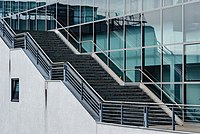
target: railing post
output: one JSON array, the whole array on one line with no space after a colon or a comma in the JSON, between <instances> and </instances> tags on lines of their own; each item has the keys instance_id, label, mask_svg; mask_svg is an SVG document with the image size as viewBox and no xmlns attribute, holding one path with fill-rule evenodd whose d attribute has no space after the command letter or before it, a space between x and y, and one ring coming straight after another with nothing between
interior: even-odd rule
<instances>
[{"instance_id":1,"label":"railing post","mask_svg":"<svg viewBox=\"0 0 200 134\"><path fill-rule=\"evenodd\" d=\"M102 122L103 120L103 116L102 118L103 111L102 102L100 102L99 107L99 121Z\"/></svg>"},{"instance_id":2,"label":"railing post","mask_svg":"<svg viewBox=\"0 0 200 134\"><path fill-rule=\"evenodd\" d=\"M83 85L83 81L81 81L81 100L83 100L83 91L84 93L83 89L84 91L83 87L84 89Z\"/></svg>"},{"instance_id":3,"label":"railing post","mask_svg":"<svg viewBox=\"0 0 200 134\"><path fill-rule=\"evenodd\" d=\"M146 105L144 108L144 127L146 128L150 127L148 125L148 107Z\"/></svg>"},{"instance_id":4,"label":"railing post","mask_svg":"<svg viewBox=\"0 0 200 134\"><path fill-rule=\"evenodd\" d=\"M52 78L52 66L50 64L49 69L49 80L53 79Z\"/></svg>"},{"instance_id":5,"label":"railing post","mask_svg":"<svg viewBox=\"0 0 200 134\"><path fill-rule=\"evenodd\" d=\"M11 44L14 49L15 47L15 37L13 37L12 44Z\"/></svg>"},{"instance_id":6,"label":"railing post","mask_svg":"<svg viewBox=\"0 0 200 134\"><path fill-rule=\"evenodd\" d=\"M27 41L27 35L25 33L24 38L24 48L26 51L26 47L27 43L26 45Z\"/></svg>"},{"instance_id":7,"label":"railing post","mask_svg":"<svg viewBox=\"0 0 200 134\"><path fill-rule=\"evenodd\" d=\"M38 64L39 51L37 49L36 52L36 63Z\"/></svg>"},{"instance_id":8,"label":"railing post","mask_svg":"<svg viewBox=\"0 0 200 134\"><path fill-rule=\"evenodd\" d=\"M172 107L172 128L174 132L175 130L175 116L174 107Z\"/></svg>"},{"instance_id":9,"label":"railing post","mask_svg":"<svg viewBox=\"0 0 200 134\"><path fill-rule=\"evenodd\" d=\"M67 65L64 64L63 77L63 81L66 81L66 77Z\"/></svg>"},{"instance_id":10,"label":"railing post","mask_svg":"<svg viewBox=\"0 0 200 134\"><path fill-rule=\"evenodd\" d=\"M123 125L123 105L121 103L121 125Z\"/></svg>"}]
</instances>

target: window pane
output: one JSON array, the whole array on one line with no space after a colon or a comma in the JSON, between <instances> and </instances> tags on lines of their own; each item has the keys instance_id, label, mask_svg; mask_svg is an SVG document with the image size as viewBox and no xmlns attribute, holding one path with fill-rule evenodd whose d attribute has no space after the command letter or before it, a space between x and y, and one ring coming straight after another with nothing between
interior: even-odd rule
<instances>
[{"instance_id":1,"label":"window pane","mask_svg":"<svg viewBox=\"0 0 200 134\"><path fill-rule=\"evenodd\" d=\"M182 3L182 0L164 0L164 6L169 6L178 4Z\"/></svg>"},{"instance_id":2,"label":"window pane","mask_svg":"<svg viewBox=\"0 0 200 134\"><path fill-rule=\"evenodd\" d=\"M160 21L160 10L157 10L157 11L145 13L142 18L143 22L144 33L145 46L155 45L159 45L161 41L161 36Z\"/></svg>"},{"instance_id":3,"label":"window pane","mask_svg":"<svg viewBox=\"0 0 200 134\"><path fill-rule=\"evenodd\" d=\"M19 101L19 79L11 79L11 101Z\"/></svg>"},{"instance_id":4,"label":"window pane","mask_svg":"<svg viewBox=\"0 0 200 134\"><path fill-rule=\"evenodd\" d=\"M183 46L181 45L171 45L167 46L163 46L163 50L162 48L163 54L163 81L166 82L181 82L182 80L182 58Z\"/></svg>"},{"instance_id":5,"label":"window pane","mask_svg":"<svg viewBox=\"0 0 200 134\"><path fill-rule=\"evenodd\" d=\"M95 5L94 14L95 20L99 20L105 18L106 18L107 14L107 0L101 0L103 1L99 0L93 0L95 1Z\"/></svg>"},{"instance_id":6,"label":"window pane","mask_svg":"<svg viewBox=\"0 0 200 134\"><path fill-rule=\"evenodd\" d=\"M88 22L94 21L93 20L93 15L94 7L93 0L84 0L82 1L82 5L81 9L82 7L81 12L81 23Z\"/></svg>"},{"instance_id":7,"label":"window pane","mask_svg":"<svg viewBox=\"0 0 200 134\"><path fill-rule=\"evenodd\" d=\"M200 85L198 84L187 84L186 87L186 96L187 94L186 99L186 104L200 105Z\"/></svg>"},{"instance_id":8,"label":"window pane","mask_svg":"<svg viewBox=\"0 0 200 134\"><path fill-rule=\"evenodd\" d=\"M135 13L141 11L142 7L142 0L126 0L126 4L125 2L126 6L126 10L125 12L126 14Z\"/></svg>"},{"instance_id":9,"label":"window pane","mask_svg":"<svg viewBox=\"0 0 200 134\"><path fill-rule=\"evenodd\" d=\"M161 0L143 0L143 10L149 10L157 8L161 7L160 6L160 4Z\"/></svg>"},{"instance_id":10,"label":"window pane","mask_svg":"<svg viewBox=\"0 0 200 134\"><path fill-rule=\"evenodd\" d=\"M152 48L145 48L145 63L144 70L143 70L152 80L156 82L160 82L160 66L161 68L160 61L160 47L156 47ZM146 78L146 79L143 80L145 81L150 81L150 80Z\"/></svg>"},{"instance_id":11,"label":"window pane","mask_svg":"<svg viewBox=\"0 0 200 134\"><path fill-rule=\"evenodd\" d=\"M70 11L69 15L70 13L70 25L73 25L81 23L80 22L80 10L81 0L70 0L70 8L69 13Z\"/></svg>"},{"instance_id":12,"label":"window pane","mask_svg":"<svg viewBox=\"0 0 200 134\"><path fill-rule=\"evenodd\" d=\"M200 54L199 52L200 48L200 44L197 44L193 45L187 45L185 49L186 61L186 66L185 64L186 68L185 66L186 70L186 80L191 81L200 80Z\"/></svg>"},{"instance_id":13,"label":"window pane","mask_svg":"<svg viewBox=\"0 0 200 134\"><path fill-rule=\"evenodd\" d=\"M190 4L185 5L185 11L184 9L185 13L184 21L185 23L184 22L185 26L184 24L185 31L185 40L186 42L193 41L199 41L200 29L200 15L198 11L199 11L200 3L200 2L196 3Z\"/></svg>"},{"instance_id":14,"label":"window pane","mask_svg":"<svg viewBox=\"0 0 200 134\"><path fill-rule=\"evenodd\" d=\"M182 32L183 34L182 29L182 8L181 6L177 6L179 7L170 8L163 10L163 44L168 44L181 43L183 41Z\"/></svg>"},{"instance_id":15,"label":"window pane","mask_svg":"<svg viewBox=\"0 0 200 134\"><path fill-rule=\"evenodd\" d=\"M125 27L126 37L126 47L129 48L137 47L141 47L141 14L134 14L136 15L126 16L125 21L125 26L126 28Z\"/></svg>"},{"instance_id":16,"label":"window pane","mask_svg":"<svg viewBox=\"0 0 200 134\"><path fill-rule=\"evenodd\" d=\"M123 0L108 0L110 1L109 16L110 17L119 16L124 14L124 4Z\"/></svg>"}]
</instances>

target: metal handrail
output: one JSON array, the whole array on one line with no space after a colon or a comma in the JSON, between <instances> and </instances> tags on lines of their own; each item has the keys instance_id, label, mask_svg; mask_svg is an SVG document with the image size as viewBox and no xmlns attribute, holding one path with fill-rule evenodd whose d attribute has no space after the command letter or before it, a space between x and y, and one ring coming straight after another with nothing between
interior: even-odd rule
<instances>
[{"instance_id":1,"label":"metal handrail","mask_svg":"<svg viewBox=\"0 0 200 134\"><path fill-rule=\"evenodd\" d=\"M43 50L33 38L28 31L27 33L26 31L27 36L33 41L35 46L39 49L39 51L43 52L42 53L48 61L52 64L53 64L53 62L51 60L46 54ZM54 64L55 64L56 63L54 63Z\"/></svg>"},{"instance_id":2,"label":"metal handrail","mask_svg":"<svg viewBox=\"0 0 200 134\"><path fill-rule=\"evenodd\" d=\"M92 86L79 74L81 73L78 73L76 69L68 62L66 64L75 72L82 81L86 84L97 97L99 100L99 101L103 102L101 101L106 101L92 88L94 87L90 87Z\"/></svg>"}]
</instances>

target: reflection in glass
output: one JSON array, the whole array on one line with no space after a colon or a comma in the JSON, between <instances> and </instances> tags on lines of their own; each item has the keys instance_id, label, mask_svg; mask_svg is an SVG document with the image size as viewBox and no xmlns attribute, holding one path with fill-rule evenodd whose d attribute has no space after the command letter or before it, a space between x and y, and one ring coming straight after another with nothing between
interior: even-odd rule
<instances>
[{"instance_id":1,"label":"reflection in glass","mask_svg":"<svg viewBox=\"0 0 200 134\"><path fill-rule=\"evenodd\" d=\"M27 14L25 13L17 15L19 16L19 30L26 30L26 26L27 22L26 24L27 20Z\"/></svg>"},{"instance_id":2,"label":"reflection in glass","mask_svg":"<svg viewBox=\"0 0 200 134\"><path fill-rule=\"evenodd\" d=\"M182 3L182 0L164 0L164 6L169 6L178 4Z\"/></svg>"},{"instance_id":3,"label":"reflection in glass","mask_svg":"<svg viewBox=\"0 0 200 134\"><path fill-rule=\"evenodd\" d=\"M125 5L126 3L126 7L125 14L135 13L141 11L142 7L142 1L140 0L126 0Z\"/></svg>"},{"instance_id":4,"label":"reflection in glass","mask_svg":"<svg viewBox=\"0 0 200 134\"><path fill-rule=\"evenodd\" d=\"M28 23L28 29L26 30L36 30L36 10L30 10L32 11L28 11L27 22L28 20L27 25Z\"/></svg>"},{"instance_id":5,"label":"reflection in glass","mask_svg":"<svg viewBox=\"0 0 200 134\"><path fill-rule=\"evenodd\" d=\"M125 24L126 40L126 46L127 48L140 47L141 45L141 14L137 14L133 15L127 16L125 18Z\"/></svg>"},{"instance_id":6,"label":"reflection in glass","mask_svg":"<svg viewBox=\"0 0 200 134\"><path fill-rule=\"evenodd\" d=\"M145 48L145 65L143 69L145 70L143 70L153 81L157 82L160 82L160 70L161 66L160 61L160 49L162 48L158 47L153 47L155 48ZM144 81L148 81L149 83L149 79L148 79L144 77Z\"/></svg>"},{"instance_id":7,"label":"reflection in glass","mask_svg":"<svg viewBox=\"0 0 200 134\"><path fill-rule=\"evenodd\" d=\"M200 80L200 54L199 52L200 48L200 44L195 44L193 45L189 45L185 46L185 49L186 63L185 67L186 71L185 69L186 75L185 73L186 81L195 81Z\"/></svg>"},{"instance_id":8,"label":"reflection in glass","mask_svg":"<svg viewBox=\"0 0 200 134\"><path fill-rule=\"evenodd\" d=\"M81 23L89 22L93 21L94 16L93 18L94 5L93 0L84 0L82 1L81 14Z\"/></svg>"},{"instance_id":9,"label":"reflection in glass","mask_svg":"<svg viewBox=\"0 0 200 134\"><path fill-rule=\"evenodd\" d=\"M185 5L184 11L185 15L184 20L185 36L185 40L186 42L193 41L199 41L200 29L200 16L199 12L194 12L197 11L198 11L200 6L200 2L196 2L198 3L194 3Z\"/></svg>"},{"instance_id":10,"label":"reflection in glass","mask_svg":"<svg viewBox=\"0 0 200 134\"><path fill-rule=\"evenodd\" d=\"M148 10L155 9L160 7L161 0L143 0L143 10Z\"/></svg>"},{"instance_id":11,"label":"reflection in glass","mask_svg":"<svg viewBox=\"0 0 200 134\"><path fill-rule=\"evenodd\" d=\"M108 4L110 5L109 8L109 13L108 11L109 17L113 17L120 16L124 14L124 5L123 0L109 0L110 3Z\"/></svg>"},{"instance_id":12,"label":"reflection in glass","mask_svg":"<svg viewBox=\"0 0 200 134\"><path fill-rule=\"evenodd\" d=\"M163 91L167 94L166 96L163 92L163 101L166 103L173 103L167 96L167 95L174 101L178 104L181 104L182 102L182 84L163 84Z\"/></svg>"},{"instance_id":13,"label":"reflection in glass","mask_svg":"<svg viewBox=\"0 0 200 134\"><path fill-rule=\"evenodd\" d=\"M69 4L70 2L69 16L70 14L70 20L69 24L72 25L79 24L80 22L80 20L81 16L80 18L81 13L80 10L81 12L80 8L81 10L80 4L81 6L81 0L70 0Z\"/></svg>"},{"instance_id":14,"label":"reflection in glass","mask_svg":"<svg viewBox=\"0 0 200 134\"><path fill-rule=\"evenodd\" d=\"M101 0L103 1L99 0L94 0L95 4L94 2L94 19L97 20L103 19L107 17L107 0Z\"/></svg>"},{"instance_id":15,"label":"reflection in glass","mask_svg":"<svg viewBox=\"0 0 200 134\"><path fill-rule=\"evenodd\" d=\"M160 20L160 10L156 10L158 11L149 12L144 14L142 18L143 19L143 23L144 33L145 46L155 45L159 45L161 41L161 37Z\"/></svg>"},{"instance_id":16,"label":"reflection in glass","mask_svg":"<svg viewBox=\"0 0 200 134\"><path fill-rule=\"evenodd\" d=\"M69 18L68 14L69 15L67 11L68 11L69 6L67 4L57 3L57 15L58 13L57 17L57 21L64 27L66 27L68 24L68 16ZM62 26L58 25L56 26L59 28Z\"/></svg>"},{"instance_id":17,"label":"reflection in glass","mask_svg":"<svg viewBox=\"0 0 200 134\"><path fill-rule=\"evenodd\" d=\"M200 105L200 85L198 84L186 84L186 93L187 95L186 100L186 104Z\"/></svg>"},{"instance_id":18,"label":"reflection in glass","mask_svg":"<svg viewBox=\"0 0 200 134\"><path fill-rule=\"evenodd\" d=\"M46 20L46 10L45 12L46 8L47 7L41 7L43 8L38 8L37 13L37 29L38 31L42 31L46 30L45 26Z\"/></svg>"},{"instance_id":19,"label":"reflection in glass","mask_svg":"<svg viewBox=\"0 0 200 134\"><path fill-rule=\"evenodd\" d=\"M99 48L96 48L96 51L100 51L102 50L104 51L108 50L108 41L107 26L107 21L101 21L99 22L95 22L94 27L95 25L94 36L94 41L97 45ZM101 50L99 50L100 48Z\"/></svg>"},{"instance_id":20,"label":"reflection in glass","mask_svg":"<svg viewBox=\"0 0 200 134\"><path fill-rule=\"evenodd\" d=\"M179 7L175 7L166 9L163 10L163 44L170 44L179 43L183 41L182 32L183 34L182 25L182 8L181 6L177 6Z\"/></svg>"},{"instance_id":21,"label":"reflection in glass","mask_svg":"<svg viewBox=\"0 0 200 134\"><path fill-rule=\"evenodd\" d=\"M94 47L93 42L93 23L89 23L91 24L82 25L81 28L81 37L82 43L81 41L82 48L82 52L92 52Z\"/></svg>"},{"instance_id":22,"label":"reflection in glass","mask_svg":"<svg viewBox=\"0 0 200 134\"><path fill-rule=\"evenodd\" d=\"M182 58L183 46L181 45L170 45L168 46L163 46L162 50L163 54L163 81L166 82L181 82L182 80Z\"/></svg>"},{"instance_id":23,"label":"reflection in glass","mask_svg":"<svg viewBox=\"0 0 200 134\"><path fill-rule=\"evenodd\" d=\"M54 20L56 17L56 4L51 4L53 5L48 5L47 8L47 12L46 10L47 18L46 16L47 20L47 30L48 30L56 28L56 21Z\"/></svg>"},{"instance_id":24,"label":"reflection in glass","mask_svg":"<svg viewBox=\"0 0 200 134\"><path fill-rule=\"evenodd\" d=\"M126 53L126 69L130 71L127 71L126 73L128 78L133 82L139 82L140 80L140 73L141 73L138 69L142 68L141 67L141 49L136 49L138 50L127 50Z\"/></svg>"},{"instance_id":25,"label":"reflection in glass","mask_svg":"<svg viewBox=\"0 0 200 134\"><path fill-rule=\"evenodd\" d=\"M124 47L124 34L123 36L124 28L124 19L122 18L116 18L111 20L110 21L109 27L110 31L110 50L121 49L125 48ZM123 51L120 51L116 52L111 52L110 57L114 59L114 63L115 61L119 67L122 68L123 68Z\"/></svg>"}]
</instances>

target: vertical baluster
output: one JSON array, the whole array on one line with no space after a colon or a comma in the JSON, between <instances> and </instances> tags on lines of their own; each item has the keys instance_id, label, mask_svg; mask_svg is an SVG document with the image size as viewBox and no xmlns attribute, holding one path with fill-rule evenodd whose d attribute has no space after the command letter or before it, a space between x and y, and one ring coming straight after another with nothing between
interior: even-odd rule
<instances>
[{"instance_id":1,"label":"vertical baluster","mask_svg":"<svg viewBox=\"0 0 200 134\"><path fill-rule=\"evenodd\" d=\"M144 127L147 128L148 128L148 107L146 105L144 108Z\"/></svg>"},{"instance_id":2,"label":"vertical baluster","mask_svg":"<svg viewBox=\"0 0 200 134\"><path fill-rule=\"evenodd\" d=\"M123 125L123 104L121 104L121 125Z\"/></svg>"},{"instance_id":3,"label":"vertical baluster","mask_svg":"<svg viewBox=\"0 0 200 134\"><path fill-rule=\"evenodd\" d=\"M100 102L99 107L99 121L102 122L103 120L103 107L102 102Z\"/></svg>"},{"instance_id":4,"label":"vertical baluster","mask_svg":"<svg viewBox=\"0 0 200 134\"><path fill-rule=\"evenodd\" d=\"M172 128L174 132L175 130L175 116L174 107L172 107Z\"/></svg>"}]
</instances>

